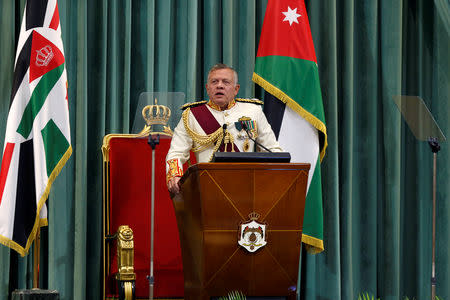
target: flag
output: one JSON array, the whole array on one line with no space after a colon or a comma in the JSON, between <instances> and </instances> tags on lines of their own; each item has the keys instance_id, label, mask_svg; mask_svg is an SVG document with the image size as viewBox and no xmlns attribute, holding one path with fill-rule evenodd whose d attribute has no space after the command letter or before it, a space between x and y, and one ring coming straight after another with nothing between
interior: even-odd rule
<instances>
[{"instance_id":1,"label":"flag","mask_svg":"<svg viewBox=\"0 0 450 300\"><path fill-rule=\"evenodd\" d=\"M45 202L48 197L52 183L72 153L67 93L67 79L57 0L28 0L25 9L20 32L17 50L10 107L7 122L0 176L0 242L16 251L23 256L27 254L39 227L47 224L47 213Z\"/></svg>"},{"instance_id":2,"label":"flag","mask_svg":"<svg viewBox=\"0 0 450 300\"><path fill-rule=\"evenodd\" d=\"M253 81L265 89L264 110L283 150L291 153L291 162L305 162L311 164L308 181L308 188L305 205L302 240L309 252L316 253L323 251L323 218L320 164L324 156L327 145L327 138L324 114L318 71L317 61L305 6L304 0L269 0L267 6L255 64L255 70L253 74Z\"/></svg>"}]
</instances>

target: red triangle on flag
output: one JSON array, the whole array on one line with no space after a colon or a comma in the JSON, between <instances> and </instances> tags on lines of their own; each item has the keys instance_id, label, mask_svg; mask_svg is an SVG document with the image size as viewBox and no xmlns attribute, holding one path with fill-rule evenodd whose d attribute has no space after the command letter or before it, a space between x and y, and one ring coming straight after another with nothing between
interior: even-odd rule
<instances>
[{"instance_id":1,"label":"red triangle on flag","mask_svg":"<svg viewBox=\"0 0 450 300\"><path fill-rule=\"evenodd\" d=\"M58 27L60 22L59 16L58 3L56 3L56 4L53 16L49 26L49 28L51 28L55 30L57 30Z\"/></svg>"},{"instance_id":2,"label":"red triangle on flag","mask_svg":"<svg viewBox=\"0 0 450 300\"><path fill-rule=\"evenodd\" d=\"M277 55L275 56L285 56L313 61L317 62L311 33L305 5L303 0L269 0L267 6L258 50L257 57Z\"/></svg>"},{"instance_id":3,"label":"red triangle on flag","mask_svg":"<svg viewBox=\"0 0 450 300\"><path fill-rule=\"evenodd\" d=\"M30 56L30 82L50 71L56 68L65 62L64 56L57 46L36 31L33 31L32 44Z\"/></svg>"}]
</instances>

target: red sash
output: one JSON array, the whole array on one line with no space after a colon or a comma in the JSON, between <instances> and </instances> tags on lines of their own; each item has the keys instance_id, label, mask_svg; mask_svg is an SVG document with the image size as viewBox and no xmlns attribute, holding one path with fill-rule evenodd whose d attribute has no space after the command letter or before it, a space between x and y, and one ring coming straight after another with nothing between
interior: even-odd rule
<instances>
[{"instance_id":1,"label":"red sash","mask_svg":"<svg viewBox=\"0 0 450 300\"><path fill-rule=\"evenodd\" d=\"M214 132L221 127L221 126L207 107L207 104L203 104L191 108L191 111L199 124L206 134L210 134ZM233 147L235 152L240 152L237 146L233 142L231 145L227 146L227 150ZM224 144L222 143L219 149L220 153L224 151Z\"/></svg>"}]
</instances>

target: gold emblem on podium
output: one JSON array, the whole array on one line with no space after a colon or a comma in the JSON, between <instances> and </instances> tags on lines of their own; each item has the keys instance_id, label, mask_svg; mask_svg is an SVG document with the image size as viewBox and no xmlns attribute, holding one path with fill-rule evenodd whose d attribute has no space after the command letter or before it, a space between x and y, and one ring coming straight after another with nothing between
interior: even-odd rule
<instances>
[{"instance_id":1,"label":"gold emblem on podium","mask_svg":"<svg viewBox=\"0 0 450 300\"><path fill-rule=\"evenodd\" d=\"M238 244L250 252L254 252L263 247L267 244L266 225L256 221L261 216L257 213L253 212L249 214L249 221L245 222L240 225Z\"/></svg>"}]
</instances>

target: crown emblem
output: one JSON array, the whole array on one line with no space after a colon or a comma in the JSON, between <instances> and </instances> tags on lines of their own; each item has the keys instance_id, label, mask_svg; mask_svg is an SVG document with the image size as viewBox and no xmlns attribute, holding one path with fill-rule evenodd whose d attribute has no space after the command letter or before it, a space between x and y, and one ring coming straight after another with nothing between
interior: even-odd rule
<instances>
[{"instance_id":1,"label":"crown emblem","mask_svg":"<svg viewBox=\"0 0 450 300\"><path fill-rule=\"evenodd\" d=\"M47 45L37 51L36 60L35 64L38 66L42 67L43 66L47 66L50 62L54 56L51 46Z\"/></svg>"},{"instance_id":2,"label":"crown emblem","mask_svg":"<svg viewBox=\"0 0 450 300\"><path fill-rule=\"evenodd\" d=\"M256 212L252 212L248 215L249 217L249 219L253 221L259 219L260 216L261 215Z\"/></svg>"},{"instance_id":3,"label":"crown emblem","mask_svg":"<svg viewBox=\"0 0 450 300\"><path fill-rule=\"evenodd\" d=\"M153 105L148 105L144 107L142 111L142 115L146 123L145 127L140 133L140 135L147 135L153 132L152 125L163 125L163 131L167 134L172 135L173 133L170 126L166 126L171 115L171 110L166 106L157 104L157 99L155 98Z\"/></svg>"},{"instance_id":4,"label":"crown emblem","mask_svg":"<svg viewBox=\"0 0 450 300\"><path fill-rule=\"evenodd\" d=\"M142 111L143 118L144 118L146 122L149 126L157 124L163 125L167 125L169 119L171 115L171 110L166 106L157 104L157 99L155 98L154 104L145 106Z\"/></svg>"}]
</instances>

